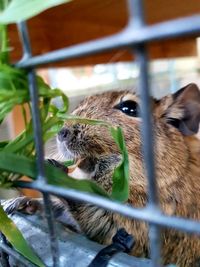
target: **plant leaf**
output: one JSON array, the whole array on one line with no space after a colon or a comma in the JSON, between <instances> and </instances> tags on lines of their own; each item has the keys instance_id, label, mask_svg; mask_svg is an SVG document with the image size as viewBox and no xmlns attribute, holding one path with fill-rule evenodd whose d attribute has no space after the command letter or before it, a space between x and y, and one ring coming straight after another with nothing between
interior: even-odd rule
<instances>
[{"instance_id":1,"label":"plant leaf","mask_svg":"<svg viewBox=\"0 0 200 267\"><path fill-rule=\"evenodd\" d=\"M128 154L125 143L124 137L122 131L123 130L119 127L110 127L110 131L112 136L117 144L121 152L122 156L122 161L119 166L115 169L113 176L112 196L112 198L122 202L127 201L129 196L129 165Z\"/></svg>"},{"instance_id":2,"label":"plant leaf","mask_svg":"<svg viewBox=\"0 0 200 267\"><path fill-rule=\"evenodd\" d=\"M101 120L99 120L84 118L80 117L67 114L65 114L58 112L57 117L63 120L63 121L68 120L80 123L92 125L98 125L107 127L111 127L111 124Z\"/></svg>"},{"instance_id":3,"label":"plant leaf","mask_svg":"<svg viewBox=\"0 0 200 267\"><path fill-rule=\"evenodd\" d=\"M9 141L1 141L0 144L0 149L1 149L8 145Z\"/></svg>"},{"instance_id":4,"label":"plant leaf","mask_svg":"<svg viewBox=\"0 0 200 267\"><path fill-rule=\"evenodd\" d=\"M45 163L45 168L47 180L49 184L70 188L82 191L100 195L105 197L109 197L107 193L100 187L97 184L90 180L80 180L74 179L68 176L63 172L53 166L49 164ZM20 155L12 154L13 153L0 152L0 169L5 171L17 173L36 179L37 175L36 163L35 160Z\"/></svg>"},{"instance_id":5,"label":"plant leaf","mask_svg":"<svg viewBox=\"0 0 200 267\"><path fill-rule=\"evenodd\" d=\"M29 96L28 83L26 72L24 70L20 70L5 64L0 64L0 121L2 121L9 112L13 109L15 105L20 104L22 105L29 102L30 98ZM50 100L57 97L61 97L63 101L63 108L59 111L61 114L66 112L68 108L68 98L64 95L62 91L58 89L52 89L43 81L41 77L37 76L37 80L38 90L39 95L42 106L41 113L43 121L45 120L48 114ZM58 109L54 108L57 111L53 112L54 116L58 111Z\"/></svg>"},{"instance_id":6,"label":"plant leaf","mask_svg":"<svg viewBox=\"0 0 200 267\"><path fill-rule=\"evenodd\" d=\"M42 267L44 267L45 266L40 259L35 253L32 249L27 243L23 236L12 220L11 220L3 209L3 208L0 204L0 231L5 235L8 240L16 250L30 261L37 266Z\"/></svg>"},{"instance_id":7,"label":"plant leaf","mask_svg":"<svg viewBox=\"0 0 200 267\"><path fill-rule=\"evenodd\" d=\"M5 24L16 23L21 21L26 20L52 7L65 3L69 2L71 0L12 0L8 6L4 11L0 13L0 23Z\"/></svg>"}]
</instances>

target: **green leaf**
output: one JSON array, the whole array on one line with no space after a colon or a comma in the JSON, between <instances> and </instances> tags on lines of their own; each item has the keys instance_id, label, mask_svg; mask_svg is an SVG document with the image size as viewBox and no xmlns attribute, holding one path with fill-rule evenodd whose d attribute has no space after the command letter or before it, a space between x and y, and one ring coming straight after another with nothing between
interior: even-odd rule
<instances>
[{"instance_id":1,"label":"green leaf","mask_svg":"<svg viewBox=\"0 0 200 267\"><path fill-rule=\"evenodd\" d=\"M33 143L33 132L32 125L30 122L30 127L27 128L30 128L26 130L20 134L17 138L12 141L9 142L7 146L5 146L4 151L5 152L11 152L18 153L28 146L29 145ZM49 132L47 131L61 122L55 117L50 117L43 125L42 129L45 137ZM56 130L53 131L53 134L51 131L51 136L56 134L57 127ZM45 139L47 140L46 137Z\"/></svg>"},{"instance_id":2,"label":"green leaf","mask_svg":"<svg viewBox=\"0 0 200 267\"><path fill-rule=\"evenodd\" d=\"M100 187L97 184L90 180L80 180L74 179L70 177L66 174L53 166L49 164L45 163L45 167L46 175L48 183L54 185L69 188L75 189L77 190L86 192L100 195L105 197L109 197L107 193ZM37 177L37 173L36 164L35 160L19 155L14 154L5 152L0 152L0 169L5 171L17 173L28 176L31 178L35 179Z\"/></svg>"},{"instance_id":3,"label":"green leaf","mask_svg":"<svg viewBox=\"0 0 200 267\"><path fill-rule=\"evenodd\" d=\"M1 149L8 145L9 141L1 141L0 144L0 149Z\"/></svg>"},{"instance_id":4,"label":"green leaf","mask_svg":"<svg viewBox=\"0 0 200 267\"><path fill-rule=\"evenodd\" d=\"M92 125L98 125L107 127L111 127L111 124L101 120L99 120L84 118L80 117L67 114L64 114L59 112L57 115L58 118L64 120L62 121L68 120L73 121L77 123L80 123Z\"/></svg>"},{"instance_id":5,"label":"green leaf","mask_svg":"<svg viewBox=\"0 0 200 267\"><path fill-rule=\"evenodd\" d=\"M5 64L0 64L0 121L2 121L9 112L18 104L22 105L29 102L30 98L29 96L28 83L26 72L23 70L19 70ZM50 107L49 109L50 100L57 97L61 97L63 101L63 109L59 111L61 114L66 112L68 108L68 98L64 95L62 91L58 89L52 89L43 81L41 77L37 76L38 91L42 107L41 112L42 119L45 120L48 114ZM57 115L58 109L54 107L54 110L53 115ZM51 110L53 107L53 105L51 105Z\"/></svg>"},{"instance_id":6,"label":"green leaf","mask_svg":"<svg viewBox=\"0 0 200 267\"><path fill-rule=\"evenodd\" d=\"M0 25L0 61L1 65L3 63L7 63L9 59L9 55L8 51L9 51L8 47L7 32L7 26L5 25Z\"/></svg>"},{"instance_id":7,"label":"green leaf","mask_svg":"<svg viewBox=\"0 0 200 267\"><path fill-rule=\"evenodd\" d=\"M74 164L74 160L69 160L64 162L63 161L63 165L67 167L68 167Z\"/></svg>"},{"instance_id":8,"label":"green leaf","mask_svg":"<svg viewBox=\"0 0 200 267\"><path fill-rule=\"evenodd\" d=\"M69 2L71 0L12 0L6 9L1 13L0 14L0 23L5 24L16 23L21 21L26 20L52 7L65 3Z\"/></svg>"},{"instance_id":9,"label":"green leaf","mask_svg":"<svg viewBox=\"0 0 200 267\"><path fill-rule=\"evenodd\" d=\"M129 165L128 154L125 143L124 137L122 131L123 130L119 127L110 127L111 134L118 146L122 154L122 161L119 166L115 169L113 176L112 196L112 198L117 200L123 202L127 201L129 196Z\"/></svg>"},{"instance_id":10,"label":"green leaf","mask_svg":"<svg viewBox=\"0 0 200 267\"><path fill-rule=\"evenodd\" d=\"M14 223L8 216L3 209L1 205L0 206L0 231L5 235L8 240L16 250L20 253L30 261L37 266L43 267L45 266L40 259L34 252L30 246L29 246L21 233Z\"/></svg>"}]
</instances>

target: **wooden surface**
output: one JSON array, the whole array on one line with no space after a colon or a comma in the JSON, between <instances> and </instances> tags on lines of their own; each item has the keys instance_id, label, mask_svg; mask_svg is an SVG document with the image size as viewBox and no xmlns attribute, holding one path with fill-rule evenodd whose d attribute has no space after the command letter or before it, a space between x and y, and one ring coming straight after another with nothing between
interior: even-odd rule
<instances>
[{"instance_id":1,"label":"wooden surface","mask_svg":"<svg viewBox=\"0 0 200 267\"><path fill-rule=\"evenodd\" d=\"M75 0L71 2L49 10L28 21L31 41L34 55L41 54L57 49L107 36L117 32L124 28L128 20L127 6L125 0ZM166 1L160 0L145 0L145 7L146 21L150 24L176 18L200 13L200 0L170 0ZM149 49L151 58L163 58L172 57L191 56L196 55L197 51L196 46L196 37L190 38L183 38L175 40L170 40L162 42L157 42L150 45ZM131 60L132 57L129 51L115 51L87 57L80 59L72 60L62 63L62 65L71 66L92 64ZM21 58L21 47L15 25L10 25L9 30L11 47L13 48L12 57L13 62Z\"/></svg>"}]
</instances>

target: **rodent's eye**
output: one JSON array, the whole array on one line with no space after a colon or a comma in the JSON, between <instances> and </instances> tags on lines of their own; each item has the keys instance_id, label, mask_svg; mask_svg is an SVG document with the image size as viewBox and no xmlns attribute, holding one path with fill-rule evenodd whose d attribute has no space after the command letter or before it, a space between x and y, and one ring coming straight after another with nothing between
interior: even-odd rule
<instances>
[{"instance_id":1,"label":"rodent's eye","mask_svg":"<svg viewBox=\"0 0 200 267\"><path fill-rule=\"evenodd\" d=\"M135 117L139 117L139 109L138 105L135 101L131 100L125 100L127 101L123 101L119 103L119 104L114 107L119 110L120 110L124 113L129 116Z\"/></svg>"},{"instance_id":2,"label":"rodent's eye","mask_svg":"<svg viewBox=\"0 0 200 267\"><path fill-rule=\"evenodd\" d=\"M179 129L180 125L180 120L175 118L168 118L167 122L176 128Z\"/></svg>"}]
</instances>

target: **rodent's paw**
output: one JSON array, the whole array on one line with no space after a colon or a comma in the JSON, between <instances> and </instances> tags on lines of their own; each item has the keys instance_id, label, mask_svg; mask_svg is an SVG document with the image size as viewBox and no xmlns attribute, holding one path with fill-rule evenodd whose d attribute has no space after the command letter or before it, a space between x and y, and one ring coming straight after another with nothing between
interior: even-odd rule
<instances>
[{"instance_id":1,"label":"rodent's paw","mask_svg":"<svg viewBox=\"0 0 200 267\"><path fill-rule=\"evenodd\" d=\"M55 167L56 167L65 172L67 172L68 168L64 165L58 161L53 159L47 159L47 162Z\"/></svg>"},{"instance_id":2,"label":"rodent's paw","mask_svg":"<svg viewBox=\"0 0 200 267\"><path fill-rule=\"evenodd\" d=\"M11 200L2 201L1 204L6 212L8 214L12 214L18 211L23 213L32 215L37 213L40 209L41 211L41 204L37 199L33 199L26 197L17 197L19 198L9 199Z\"/></svg>"},{"instance_id":3,"label":"rodent's paw","mask_svg":"<svg viewBox=\"0 0 200 267\"><path fill-rule=\"evenodd\" d=\"M108 173L113 172L113 171L120 163L122 159L121 155L115 154L111 154L113 155L104 155L100 157L99 158L95 168L95 175L99 177L99 176L103 176L103 175Z\"/></svg>"}]
</instances>

